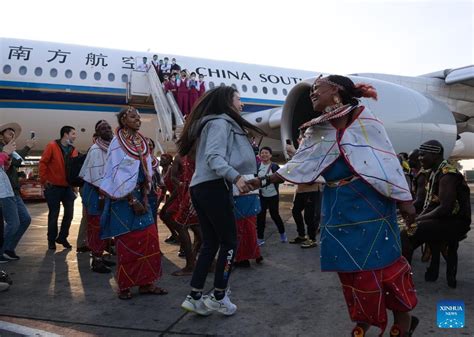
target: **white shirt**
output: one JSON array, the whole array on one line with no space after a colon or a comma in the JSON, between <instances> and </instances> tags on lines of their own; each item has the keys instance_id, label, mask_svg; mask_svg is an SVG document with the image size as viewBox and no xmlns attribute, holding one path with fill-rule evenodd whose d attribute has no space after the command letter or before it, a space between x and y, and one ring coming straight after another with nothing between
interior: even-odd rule
<instances>
[{"instance_id":1,"label":"white shirt","mask_svg":"<svg viewBox=\"0 0 474 337\"><path fill-rule=\"evenodd\" d=\"M263 197L272 197L277 195L278 193L276 189L274 184L271 184L266 187L260 189ZM265 164L262 162L258 171L258 176L261 177L272 174L271 169L271 161L269 164Z\"/></svg>"},{"instance_id":2,"label":"white shirt","mask_svg":"<svg viewBox=\"0 0 474 337\"><path fill-rule=\"evenodd\" d=\"M169 64L162 64L161 67L161 71L164 73L170 73L171 71L171 65Z\"/></svg>"},{"instance_id":3,"label":"white shirt","mask_svg":"<svg viewBox=\"0 0 474 337\"><path fill-rule=\"evenodd\" d=\"M138 65L136 70L140 71L144 71L145 72L149 70L150 66L149 64L142 63Z\"/></svg>"}]
</instances>

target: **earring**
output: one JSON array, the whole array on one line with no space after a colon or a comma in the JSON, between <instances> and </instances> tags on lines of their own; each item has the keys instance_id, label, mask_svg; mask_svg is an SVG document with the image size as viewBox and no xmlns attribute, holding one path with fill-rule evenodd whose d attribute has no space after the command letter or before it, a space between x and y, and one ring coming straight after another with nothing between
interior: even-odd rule
<instances>
[{"instance_id":1,"label":"earring","mask_svg":"<svg viewBox=\"0 0 474 337\"><path fill-rule=\"evenodd\" d=\"M339 97L340 96L333 96L333 99L336 104L342 103L341 102L341 101Z\"/></svg>"}]
</instances>

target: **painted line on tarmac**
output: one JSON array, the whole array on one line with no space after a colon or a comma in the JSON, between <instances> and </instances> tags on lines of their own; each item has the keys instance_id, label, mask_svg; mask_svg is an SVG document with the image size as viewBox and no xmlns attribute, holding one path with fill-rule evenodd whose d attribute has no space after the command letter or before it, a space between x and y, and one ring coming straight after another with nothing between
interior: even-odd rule
<instances>
[{"instance_id":1,"label":"painted line on tarmac","mask_svg":"<svg viewBox=\"0 0 474 337\"><path fill-rule=\"evenodd\" d=\"M3 321L0 321L0 337L2 331L6 331L11 332L25 336L46 337L61 337L61 335L56 334L52 333L42 330L31 328L24 326L16 324Z\"/></svg>"}]
</instances>

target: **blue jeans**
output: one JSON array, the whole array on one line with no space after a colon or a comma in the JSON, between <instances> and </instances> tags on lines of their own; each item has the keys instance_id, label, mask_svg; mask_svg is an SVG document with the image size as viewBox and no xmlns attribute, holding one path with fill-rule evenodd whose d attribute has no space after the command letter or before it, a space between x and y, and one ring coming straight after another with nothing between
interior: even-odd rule
<instances>
[{"instance_id":1,"label":"blue jeans","mask_svg":"<svg viewBox=\"0 0 474 337\"><path fill-rule=\"evenodd\" d=\"M47 203L49 211L48 216L48 231L47 235L49 243L54 243L56 239L61 240L65 240L69 234L69 230L73 217L75 194L70 186L66 187L62 186L54 186L54 185L45 189L44 193ZM61 228L58 235L58 219L60 211L60 204L63 203L64 210Z\"/></svg>"},{"instance_id":2,"label":"blue jeans","mask_svg":"<svg viewBox=\"0 0 474 337\"><path fill-rule=\"evenodd\" d=\"M14 197L4 198L0 199L0 204L2 207L2 212L5 224L4 237L4 244L0 251L3 255L3 251L15 251L15 249L23 235L31 223L31 218L27 209L23 201L20 196L16 195Z\"/></svg>"}]
</instances>

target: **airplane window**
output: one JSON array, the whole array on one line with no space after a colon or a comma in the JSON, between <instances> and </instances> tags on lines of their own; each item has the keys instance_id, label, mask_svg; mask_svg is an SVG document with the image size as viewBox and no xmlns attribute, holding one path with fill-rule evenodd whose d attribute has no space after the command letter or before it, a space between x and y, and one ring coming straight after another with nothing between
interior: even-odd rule
<instances>
[{"instance_id":1,"label":"airplane window","mask_svg":"<svg viewBox=\"0 0 474 337\"><path fill-rule=\"evenodd\" d=\"M224 82L221 82L220 85L222 87L226 86Z\"/></svg>"},{"instance_id":2,"label":"airplane window","mask_svg":"<svg viewBox=\"0 0 474 337\"><path fill-rule=\"evenodd\" d=\"M247 87L244 83L244 85L242 85L242 90L243 92L247 92Z\"/></svg>"},{"instance_id":3,"label":"airplane window","mask_svg":"<svg viewBox=\"0 0 474 337\"><path fill-rule=\"evenodd\" d=\"M79 77L83 80L85 80L87 77L87 72L85 71L81 71L79 75Z\"/></svg>"},{"instance_id":4,"label":"airplane window","mask_svg":"<svg viewBox=\"0 0 474 337\"><path fill-rule=\"evenodd\" d=\"M115 75L113 73L109 73L108 75L108 79L111 83L112 82L115 80Z\"/></svg>"},{"instance_id":5,"label":"airplane window","mask_svg":"<svg viewBox=\"0 0 474 337\"><path fill-rule=\"evenodd\" d=\"M50 76L54 78L55 77L56 77L58 73L57 69L53 68L51 68L50 72Z\"/></svg>"},{"instance_id":6,"label":"airplane window","mask_svg":"<svg viewBox=\"0 0 474 337\"><path fill-rule=\"evenodd\" d=\"M232 87L236 90L237 90L237 88L236 84L231 84Z\"/></svg>"},{"instance_id":7,"label":"airplane window","mask_svg":"<svg viewBox=\"0 0 474 337\"><path fill-rule=\"evenodd\" d=\"M19 74L21 75L25 75L27 73L27 69L26 66L21 66L19 69Z\"/></svg>"},{"instance_id":8,"label":"airplane window","mask_svg":"<svg viewBox=\"0 0 474 337\"><path fill-rule=\"evenodd\" d=\"M215 85L213 81L210 81L209 84L209 88L212 89L216 86Z\"/></svg>"},{"instance_id":9,"label":"airplane window","mask_svg":"<svg viewBox=\"0 0 474 337\"><path fill-rule=\"evenodd\" d=\"M257 85L256 87L255 85L251 87L253 88L252 89L253 93L257 93L258 91Z\"/></svg>"},{"instance_id":10,"label":"airplane window","mask_svg":"<svg viewBox=\"0 0 474 337\"><path fill-rule=\"evenodd\" d=\"M11 71L11 66L9 65L4 65L3 69L3 73L5 74L9 74Z\"/></svg>"},{"instance_id":11,"label":"airplane window","mask_svg":"<svg viewBox=\"0 0 474 337\"><path fill-rule=\"evenodd\" d=\"M286 88L283 88L282 91L283 95L286 96L287 96L288 92Z\"/></svg>"},{"instance_id":12,"label":"airplane window","mask_svg":"<svg viewBox=\"0 0 474 337\"><path fill-rule=\"evenodd\" d=\"M94 75L94 79L98 81L101 79L101 73L99 72L95 72Z\"/></svg>"},{"instance_id":13,"label":"airplane window","mask_svg":"<svg viewBox=\"0 0 474 337\"><path fill-rule=\"evenodd\" d=\"M39 77L40 76L42 75L42 71L43 72L41 67L36 67L34 71L35 75Z\"/></svg>"},{"instance_id":14,"label":"airplane window","mask_svg":"<svg viewBox=\"0 0 474 337\"><path fill-rule=\"evenodd\" d=\"M268 93L268 90L266 86L265 85L262 89L263 93L266 94Z\"/></svg>"},{"instance_id":15,"label":"airplane window","mask_svg":"<svg viewBox=\"0 0 474 337\"><path fill-rule=\"evenodd\" d=\"M276 95L278 94L278 92L277 88L274 87L272 90L273 94Z\"/></svg>"},{"instance_id":16,"label":"airplane window","mask_svg":"<svg viewBox=\"0 0 474 337\"><path fill-rule=\"evenodd\" d=\"M121 78L122 80L122 82L127 83L128 81L128 75L127 74L123 74Z\"/></svg>"},{"instance_id":17,"label":"airplane window","mask_svg":"<svg viewBox=\"0 0 474 337\"><path fill-rule=\"evenodd\" d=\"M73 74L71 70L69 69L65 71L65 77L69 79L71 78Z\"/></svg>"}]
</instances>

